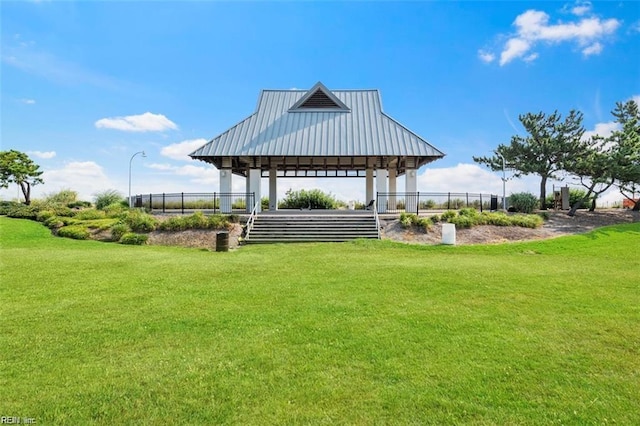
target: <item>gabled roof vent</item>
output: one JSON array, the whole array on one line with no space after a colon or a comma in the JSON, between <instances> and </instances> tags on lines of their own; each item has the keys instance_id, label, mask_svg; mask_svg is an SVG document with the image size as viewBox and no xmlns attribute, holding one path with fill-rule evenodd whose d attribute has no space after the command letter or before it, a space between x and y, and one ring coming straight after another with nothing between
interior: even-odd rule
<instances>
[{"instance_id":1,"label":"gabled roof vent","mask_svg":"<svg viewBox=\"0 0 640 426\"><path fill-rule=\"evenodd\" d=\"M349 108L332 93L320 82L318 82L299 100L289 109L289 112L303 112L320 111L324 112L337 111L349 111Z\"/></svg>"}]
</instances>

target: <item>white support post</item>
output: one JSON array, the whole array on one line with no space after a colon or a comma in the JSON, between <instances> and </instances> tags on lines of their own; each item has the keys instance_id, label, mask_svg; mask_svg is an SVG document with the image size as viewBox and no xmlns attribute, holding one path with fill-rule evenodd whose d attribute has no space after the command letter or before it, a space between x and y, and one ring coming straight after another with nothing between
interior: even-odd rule
<instances>
[{"instance_id":1,"label":"white support post","mask_svg":"<svg viewBox=\"0 0 640 426\"><path fill-rule=\"evenodd\" d=\"M388 183L389 187L388 192L391 194L388 199L388 205L390 209L395 210L397 207L396 196L394 195L397 191L397 169L392 169L388 171L389 176L388 177Z\"/></svg>"},{"instance_id":2,"label":"white support post","mask_svg":"<svg viewBox=\"0 0 640 426\"><path fill-rule=\"evenodd\" d=\"M374 199L374 170L370 168L367 168L365 177L366 181L366 194L365 205L367 205L370 201Z\"/></svg>"},{"instance_id":3,"label":"white support post","mask_svg":"<svg viewBox=\"0 0 640 426\"><path fill-rule=\"evenodd\" d=\"M376 169L376 189L378 193L384 193L388 192L387 189L387 185L388 171L385 169ZM378 213L382 213L386 212L387 208L387 198L382 200L378 199L376 204Z\"/></svg>"},{"instance_id":4,"label":"white support post","mask_svg":"<svg viewBox=\"0 0 640 426\"><path fill-rule=\"evenodd\" d=\"M405 208L406 212L411 213L418 211L418 203L419 201L417 195L417 170L413 169L406 170L405 183L405 193L406 191Z\"/></svg>"},{"instance_id":5,"label":"white support post","mask_svg":"<svg viewBox=\"0 0 640 426\"><path fill-rule=\"evenodd\" d=\"M273 168L269 172L269 211L277 211L277 169Z\"/></svg>"},{"instance_id":6,"label":"white support post","mask_svg":"<svg viewBox=\"0 0 640 426\"><path fill-rule=\"evenodd\" d=\"M232 191L232 174L231 169L220 169L220 194L230 194ZM230 195L220 195L220 208L222 213L228 214L232 212L232 200Z\"/></svg>"},{"instance_id":7,"label":"white support post","mask_svg":"<svg viewBox=\"0 0 640 426\"><path fill-rule=\"evenodd\" d=\"M261 169L257 168L258 169L250 169L248 178L249 184L249 188L248 193L254 193L255 197L254 199L254 203L257 203L257 207L256 211L261 213L261 203L259 202L261 199Z\"/></svg>"}]
</instances>

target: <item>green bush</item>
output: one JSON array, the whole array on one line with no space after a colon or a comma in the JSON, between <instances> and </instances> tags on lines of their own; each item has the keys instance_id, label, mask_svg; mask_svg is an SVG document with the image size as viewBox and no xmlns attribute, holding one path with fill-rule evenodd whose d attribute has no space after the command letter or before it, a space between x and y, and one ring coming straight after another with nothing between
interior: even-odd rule
<instances>
[{"instance_id":1,"label":"green bush","mask_svg":"<svg viewBox=\"0 0 640 426\"><path fill-rule=\"evenodd\" d=\"M13 218L19 218L26 219L37 220L37 215L39 212L39 208L36 204L27 205L16 203L7 210L6 216Z\"/></svg>"},{"instance_id":2,"label":"green bush","mask_svg":"<svg viewBox=\"0 0 640 426\"><path fill-rule=\"evenodd\" d=\"M285 209L335 209L338 203L333 195L325 193L318 189L294 191L290 189L286 193L285 197L280 203L279 207Z\"/></svg>"},{"instance_id":3,"label":"green bush","mask_svg":"<svg viewBox=\"0 0 640 426\"><path fill-rule=\"evenodd\" d=\"M475 226L478 224L477 220L478 219L471 216L463 215L459 215L450 219L449 218L449 223L455 224L457 229L458 228L472 228L470 227Z\"/></svg>"},{"instance_id":4,"label":"green bush","mask_svg":"<svg viewBox=\"0 0 640 426\"><path fill-rule=\"evenodd\" d=\"M534 195L530 193L523 192L519 193L511 194L509 198L509 204L511 208L518 212L523 213L531 213L538 207L539 203L539 199Z\"/></svg>"},{"instance_id":5,"label":"green bush","mask_svg":"<svg viewBox=\"0 0 640 426\"><path fill-rule=\"evenodd\" d=\"M457 212L452 210L448 210L444 212L443 212L441 216L441 220L447 222L448 222L453 218L457 216Z\"/></svg>"},{"instance_id":6,"label":"green bush","mask_svg":"<svg viewBox=\"0 0 640 426\"><path fill-rule=\"evenodd\" d=\"M130 232L130 230L129 226L123 223L119 223L117 224L112 226L111 229L111 236L113 241L120 241L121 239L125 234Z\"/></svg>"},{"instance_id":7,"label":"green bush","mask_svg":"<svg viewBox=\"0 0 640 426\"><path fill-rule=\"evenodd\" d=\"M225 215L217 214L206 216L201 212L197 212L188 216L173 216L164 221L159 223L157 228L160 230L169 231L180 231L190 229L220 229L227 228L230 222L237 223L239 220L239 216L235 215Z\"/></svg>"},{"instance_id":8,"label":"green bush","mask_svg":"<svg viewBox=\"0 0 640 426\"><path fill-rule=\"evenodd\" d=\"M57 216L53 216L43 221L43 224L47 227L51 229L56 229L61 227L64 226L64 222L58 217Z\"/></svg>"},{"instance_id":9,"label":"green bush","mask_svg":"<svg viewBox=\"0 0 640 426\"><path fill-rule=\"evenodd\" d=\"M80 220L84 220L101 219L106 217L105 212L101 210L91 209L84 209L77 212L74 217Z\"/></svg>"},{"instance_id":10,"label":"green bush","mask_svg":"<svg viewBox=\"0 0 640 426\"><path fill-rule=\"evenodd\" d=\"M124 201L123 197L118 191L114 189L109 189L111 190L106 190L99 193L95 195L94 200L96 209L102 210L102 209L115 203L120 203Z\"/></svg>"},{"instance_id":11,"label":"green bush","mask_svg":"<svg viewBox=\"0 0 640 426\"><path fill-rule=\"evenodd\" d=\"M128 211L128 207L124 205L121 203L113 203L107 206L106 206L102 209L107 217L117 217L121 215L125 212Z\"/></svg>"},{"instance_id":12,"label":"green bush","mask_svg":"<svg viewBox=\"0 0 640 426\"><path fill-rule=\"evenodd\" d=\"M21 205L21 203L19 203L12 201L0 201L0 215L7 215L10 210L17 206Z\"/></svg>"},{"instance_id":13,"label":"green bush","mask_svg":"<svg viewBox=\"0 0 640 426\"><path fill-rule=\"evenodd\" d=\"M36 220L40 222L44 222L49 219L56 216L55 212L50 210L42 210L38 212L36 216Z\"/></svg>"},{"instance_id":14,"label":"green bush","mask_svg":"<svg viewBox=\"0 0 640 426\"><path fill-rule=\"evenodd\" d=\"M71 203L77 202L78 194L77 192L70 189L63 189L59 191L59 192L47 195L44 200L44 203L49 204L57 204L67 206Z\"/></svg>"},{"instance_id":15,"label":"green bush","mask_svg":"<svg viewBox=\"0 0 640 426\"><path fill-rule=\"evenodd\" d=\"M484 213L485 219L485 223L489 225L500 226L511 226L510 218L507 214L500 212L495 212L491 213Z\"/></svg>"},{"instance_id":16,"label":"green bush","mask_svg":"<svg viewBox=\"0 0 640 426\"><path fill-rule=\"evenodd\" d=\"M587 195L587 191L582 189L576 188L569 188L569 202L570 206L575 205L579 201L583 199ZM554 201L555 197L553 193L552 193L546 197L545 202L547 208L554 208ZM580 209L589 209L593 197L591 197L586 201L584 202Z\"/></svg>"},{"instance_id":17,"label":"green bush","mask_svg":"<svg viewBox=\"0 0 640 426\"><path fill-rule=\"evenodd\" d=\"M129 232L124 234L119 241L121 244L132 245L141 245L146 244L148 239L148 235Z\"/></svg>"},{"instance_id":18,"label":"green bush","mask_svg":"<svg viewBox=\"0 0 640 426\"><path fill-rule=\"evenodd\" d=\"M515 226L528 228L532 228L534 229L540 227L543 223L543 218L537 215L526 215L516 214L518 215L513 215L509 217L512 226Z\"/></svg>"},{"instance_id":19,"label":"green bush","mask_svg":"<svg viewBox=\"0 0 640 426\"><path fill-rule=\"evenodd\" d=\"M154 231L158 223L158 222L154 217L146 213L140 209L133 209L124 214L124 222L130 227L133 232L149 232Z\"/></svg>"},{"instance_id":20,"label":"green bush","mask_svg":"<svg viewBox=\"0 0 640 426\"><path fill-rule=\"evenodd\" d=\"M91 202L87 201L73 201L75 202L68 203L67 206L68 207L72 209L77 208L88 208L92 206Z\"/></svg>"},{"instance_id":21,"label":"green bush","mask_svg":"<svg viewBox=\"0 0 640 426\"><path fill-rule=\"evenodd\" d=\"M64 226L58 230L58 235L62 237L75 239L82 240L88 239L90 235L89 231L82 225L71 225L69 226Z\"/></svg>"}]
</instances>

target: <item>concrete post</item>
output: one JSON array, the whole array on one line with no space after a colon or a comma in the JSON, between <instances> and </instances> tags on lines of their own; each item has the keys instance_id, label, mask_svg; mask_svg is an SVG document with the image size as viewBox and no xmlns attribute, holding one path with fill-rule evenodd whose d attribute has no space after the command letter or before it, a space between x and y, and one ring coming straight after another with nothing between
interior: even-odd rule
<instances>
[{"instance_id":1,"label":"concrete post","mask_svg":"<svg viewBox=\"0 0 640 426\"><path fill-rule=\"evenodd\" d=\"M374 184L373 186L374 178L374 170L369 168L367 168L365 177L366 181L366 194L365 205L367 205L371 200L375 198L374 191Z\"/></svg>"},{"instance_id":2,"label":"concrete post","mask_svg":"<svg viewBox=\"0 0 640 426\"><path fill-rule=\"evenodd\" d=\"M232 212L232 198L230 194L232 191L232 174L231 169L220 169L220 209L222 213L228 214Z\"/></svg>"},{"instance_id":3,"label":"concrete post","mask_svg":"<svg viewBox=\"0 0 640 426\"><path fill-rule=\"evenodd\" d=\"M407 213L413 213L418 211L418 203L419 201L417 195L417 170L413 169L409 169L406 171L405 190L406 194L405 205L405 209Z\"/></svg>"},{"instance_id":4,"label":"concrete post","mask_svg":"<svg viewBox=\"0 0 640 426\"><path fill-rule=\"evenodd\" d=\"M261 200L261 169L250 169L248 178L249 184L249 188L248 193L254 193L255 197L254 199L254 203L258 203L256 211L261 213L261 203L258 202Z\"/></svg>"},{"instance_id":5,"label":"concrete post","mask_svg":"<svg viewBox=\"0 0 640 426\"><path fill-rule=\"evenodd\" d=\"M389 187L388 192L391 194L395 194L397 191L397 169L392 169L388 171L388 183ZM395 195L390 195L389 198L388 207L393 210L397 210L397 201Z\"/></svg>"},{"instance_id":6,"label":"concrete post","mask_svg":"<svg viewBox=\"0 0 640 426\"><path fill-rule=\"evenodd\" d=\"M273 168L269 172L269 211L277 211L277 169Z\"/></svg>"},{"instance_id":7,"label":"concrete post","mask_svg":"<svg viewBox=\"0 0 640 426\"><path fill-rule=\"evenodd\" d=\"M379 193L384 193L388 192L387 187L387 179L388 171L385 169L376 169L376 191ZM377 204L376 202L378 212L382 213L386 212L387 208L387 199L386 196L383 200L377 199Z\"/></svg>"}]
</instances>

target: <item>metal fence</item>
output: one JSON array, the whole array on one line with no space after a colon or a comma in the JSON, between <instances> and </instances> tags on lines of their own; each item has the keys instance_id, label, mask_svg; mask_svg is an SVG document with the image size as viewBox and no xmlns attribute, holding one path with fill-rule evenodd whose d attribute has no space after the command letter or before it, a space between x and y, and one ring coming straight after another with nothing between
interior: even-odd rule
<instances>
[{"instance_id":1,"label":"metal fence","mask_svg":"<svg viewBox=\"0 0 640 426\"><path fill-rule=\"evenodd\" d=\"M456 193L450 192L444 193L418 192L408 193L404 192L386 193L378 192L376 205L379 213L398 213L402 212L419 214L420 211L439 210L455 210L467 207L474 208L481 211L488 210L494 211L502 208L503 201L501 196L490 194L468 193Z\"/></svg>"},{"instance_id":2,"label":"metal fence","mask_svg":"<svg viewBox=\"0 0 640 426\"><path fill-rule=\"evenodd\" d=\"M216 213L250 213L254 206L255 202L255 193L183 193L143 194L132 196L133 207L144 208L151 211L173 213L201 210Z\"/></svg>"}]
</instances>

